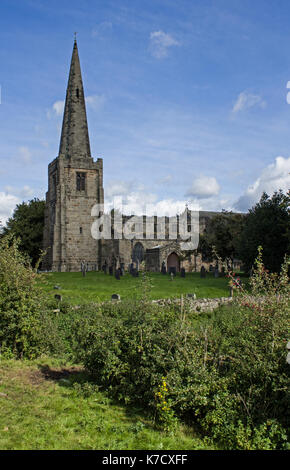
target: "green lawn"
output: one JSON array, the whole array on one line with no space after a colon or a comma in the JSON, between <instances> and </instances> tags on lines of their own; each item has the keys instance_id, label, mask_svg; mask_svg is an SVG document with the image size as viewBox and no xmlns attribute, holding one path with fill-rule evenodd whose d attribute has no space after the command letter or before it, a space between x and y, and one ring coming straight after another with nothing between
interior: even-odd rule
<instances>
[{"instance_id":1,"label":"green lawn","mask_svg":"<svg viewBox=\"0 0 290 470\"><path fill-rule=\"evenodd\" d=\"M172 435L161 432L141 409L120 405L109 399L106 394L95 389L89 381L89 376L79 367L52 360L48 358L36 361L18 361L12 360L0 362L0 450L55 450L60 449L67 450L71 449L78 450L92 449L107 450L136 450L141 449L167 450L210 449L209 445L199 438L192 428L180 425Z\"/></svg>"},{"instance_id":2,"label":"green lawn","mask_svg":"<svg viewBox=\"0 0 290 470\"><path fill-rule=\"evenodd\" d=\"M114 276L106 275L102 272L88 272L84 278L81 273L74 272L72 273L49 273L44 275L46 282L44 288L53 298L55 294L61 294L63 300L75 305L91 302L110 300L112 294L116 293L120 294L122 299L128 299L140 294L142 281L142 273L139 278L133 278L130 274L126 273L120 280L116 280ZM215 275L207 273L206 278L202 279L199 273L187 273L185 278L181 278L179 273L172 282L170 276L159 273L149 273L152 289L149 295L153 299L176 297L189 293L195 293L198 298L203 298L226 297L229 295L228 278L214 278ZM60 290L53 289L55 285L60 286Z\"/></svg>"}]
</instances>

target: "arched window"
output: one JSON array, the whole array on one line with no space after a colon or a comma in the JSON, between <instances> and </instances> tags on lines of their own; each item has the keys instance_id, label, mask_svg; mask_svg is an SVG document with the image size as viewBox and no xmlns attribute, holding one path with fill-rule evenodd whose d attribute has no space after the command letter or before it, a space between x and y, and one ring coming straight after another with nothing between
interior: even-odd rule
<instances>
[{"instance_id":1,"label":"arched window","mask_svg":"<svg viewBox=\"0 0 290 470\"><path fill-rule=\"evenodd\" d=\"M78 100L79 98L79 90L77 87L76 92L76 96Z\"/></svg>"},{"instance_id":2,"label":"arched window","mask_svg":"<svg viewBox=\"0 0 290 470\"><path fill-rule=\"evenodd\" d=\"M139 242L137 242L134 247L133 252L133 257L132 255L133 261L134 262L142 262L144 259L144 249L143 245Z\"/></svg>"}]
</instances>

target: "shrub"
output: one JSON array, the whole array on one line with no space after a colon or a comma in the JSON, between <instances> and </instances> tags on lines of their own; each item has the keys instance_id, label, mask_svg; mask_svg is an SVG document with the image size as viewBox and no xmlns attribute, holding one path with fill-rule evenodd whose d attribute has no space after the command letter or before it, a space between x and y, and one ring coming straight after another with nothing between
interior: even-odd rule
<instances>
[{"instance_id":1,"label":"shrub","mask_svg":"<svg viewBox=\"0 0 290 470\"><path fill-rule=\"evenodd\" d=\"M0 240L0 345L2 354L8 351L18 358L21 357L31 357L38 354L40 346L41 324L40 316L43 306L43 297L36 285L36 279L37 275L31 266L28 257L20 252L18 248L18 241L7 235Z\"/></svg>"},{"instance_id":2,"label":"shrub","mask_svg":"<svg viewBox=\"0 0 290 470\"><path fill-rule=\"evenodd\" d=\"M231 449L272 449L285 447L289 430L289 367L286 363L286 351L285 347L289 332L289 285L287 275L287 261L284 265L280 276L272 277L263 268L259 259L252 280L252 294L245 294L231 307L220 308L210 316L201 313L197 322L196 315L186 311L180 312L169 307L159 307L148 302L144 296L140 302L122 302L115 305L109 304L99 309L97 315L87 315L75 322L75 340L77 357L95 376L97 382L126 403L138 402L151 411L167 429L175 422L175 416L199 426L205 435L220 442L225 447Z\"/></svg>"}]
</instances>

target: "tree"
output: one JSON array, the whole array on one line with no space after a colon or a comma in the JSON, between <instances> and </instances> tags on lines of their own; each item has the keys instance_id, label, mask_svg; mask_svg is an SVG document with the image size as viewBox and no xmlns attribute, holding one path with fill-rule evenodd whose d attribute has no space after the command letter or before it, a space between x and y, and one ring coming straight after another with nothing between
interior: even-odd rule
<instances>
[{"instance_id":1,"label":"tree","mask_svg":"<svg viewBox=\"0 0 290 470\"><path fill-rule=\"evenodd\" d=\"M36 198L34 199L17 205L12 217L8 219L6 226L3 230L3 234L6 235L10 234L20 239L19 248L20 251L29 255L33 266L35 265L39 258L41 253L42 247L44 223L44 217L45 201Z\"/></svg>"},{"instance_id":2,"label":"tree","mask_svg":"<svg viewBox=\"0 0 290 470\"><path fill-rule=\"evenodd\" d=\"M265 266L268 270L275 272L279 271L286 253L289 252L290 233L289 229L290 223L290 212L289 208L290 194L284 194L281 190L274 193L271 198L264 192L259 202L251 209L247 215L242 233L240 239L240 245L239 250L240 256L249 271L253 265L258 251L258 246L263 246L263 258Z\"/></svg>"},{"instance_id":3,"label":"tree","mask_svg":"<svg viewBox=\"0 0 290 470\"><path fill-rule=\"evenodd\" d=\"M224 211L222 213L218 214L211 219L208 224L205 232L201 238L200 249L205 256L209 257L209 250L214 246L217 253L222 259L230 259L233 264L233 259L238 257L239 240L245 221L245 215Z\"/></svg>"}]
</instances>

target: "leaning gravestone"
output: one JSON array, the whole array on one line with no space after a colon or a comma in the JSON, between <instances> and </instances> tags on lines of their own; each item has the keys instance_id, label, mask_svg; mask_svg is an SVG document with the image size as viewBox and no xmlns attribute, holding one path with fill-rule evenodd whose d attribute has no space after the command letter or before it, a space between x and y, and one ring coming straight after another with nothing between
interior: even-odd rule
<instances>
[{"instance_id":1,"label":"leaning gravestone","mask_svg":"<svg viewBox=\"0 0 290 470\"><path fill-rule=\"evenodd\" d=\"M183 268L185 267L181 268L181 277L184 278L185 278L185 268Z\"/></svg>"},{"instance_id":2,"label":"leaning gravestone","mask_svg":"<svg viewBox=\"0 0 290 470\"><path fill-rule=\"evenodd\" d=\"M201 278L205 278L206 276L206 270L204 266L202 266L201 269L200 273L201 277Z\"/></svg>"}]
</instances>

